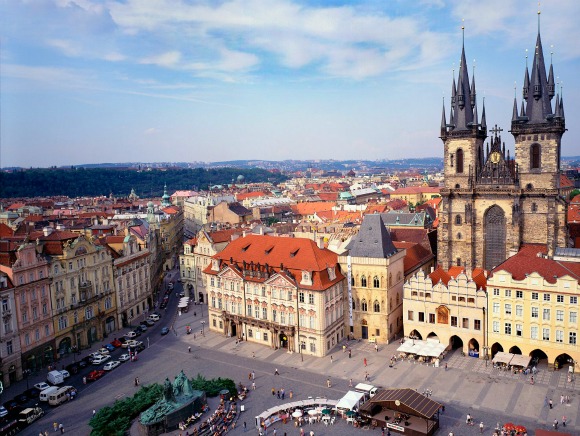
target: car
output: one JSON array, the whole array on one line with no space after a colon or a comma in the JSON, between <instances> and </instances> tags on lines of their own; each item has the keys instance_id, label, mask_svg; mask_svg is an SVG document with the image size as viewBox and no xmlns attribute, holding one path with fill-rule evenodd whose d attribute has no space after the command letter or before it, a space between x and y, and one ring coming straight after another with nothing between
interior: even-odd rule
<instances>
[{"instance_id":1,"label":"car","mask_svg":"<svg viewBox=\"0 0 580 436\"><path fill-rule=\"evenodd\" d=\"M99 357L94 359L93 360L93 365L98 365L103 363L110 359L112 357L109 355L103 355Z\"/></svg>"},{"instance_id":2,"label":"car","mask_svg":"<svg viewBox=\"0 0 580 436\"><path fill-rule=\"evenodd\" d=\"M8 410L3 406L0 406L0 417L3 417L7 415L8 414Z\"/></svg>"},{"instance_id":3,"label":"car","mask_svg":"<svg viewBox=\"0 0 580 436\"><path fill-rule=\"evenodd\" d=\"M87 381L95 381L102 377L105 373L105 371L103 370L92 370L87 376Z\"/></svg>"},{"instance_id":4,"label":"car","mask_svg":"<svg viewBox=\"0 0 580 436\"><path fill-rule=\"evenodd\" d=\"M111 352L105 347L103 347L99 349L98 352L101 355L107 355Z\"/></svg>"},{"instance_id":5,"label":"car","mask_svg":"<svg viewBox=\"0 0 580 436\"><path fill-rule=\"evenodd\" d=\"M64 368L72 374L76 374L79 372L80 368L79 364L77 363L72 363L68 365Z\"/></svg>"},{"instance_id":6,"label":"car","mask_svg":"<svg viewBox=\"0 0 580 436\"><path fill-rule=\"evenodd\" d=\"M11 399L3 404L3 405L9 412L14 410L18 407L18 403L15 399Z\"/></svg>"},{"instance_id":7,"label":"car","mask_svg":"<svg viewBox=\"0 0 580 436\"><path fill-rule=\"evenodd\" d=\"M137 345L138 341L134 340L129 340L123 344L123 348L135 347Z\"/></svg>"},{"instance_id":8,"label":"car","mask_svg":"<svg viewBox=\"0 0 580 436\"><path fill-rule=\"evenodd\" d=\"M34 387L32 388L30 388L25 391L24 394L28 396L28 398L32 399L34 398L38 398L40 394L40 390Z\"/></svg>"},{"instance_id":9,"label":"car","mask_svg":"<svg viewBox=\"0 0 580 436\"><path fill-rule=\"evenodd\" d=\"M163 327L160 332L162 336L163 335L167 335L169 332L169 328L167 327Z\"/></svg>"},{"instance_id":10,"label":"car","mask_svg":"<svg viewBox=\"0 0 580 436\"><path fill-rule=\"evenodd\" d=\"M162 309L165 309L167 305L167 301L164 300L160 305L161 310Z\"/></svg>"},{"instance_id":11,"label":"car","mask_svg":"<svg viewBox=\"0 0 580 436\"><path fill-rule=\"evenodd\" d=\"M90 363L88 359L84 358L85 359L80 360L77 364L79 368L86 368L89 364Z\"/></svg>"},{"instance_id":12,"label":"car","mask_svg":"<svg viewBox=\"0 0 580 436\"><path fill-rule=\"evenodd\" d=\"M118 357L119 362L121 362L122 363L127 361L131 359L130 358L129 354L125 353Z\"/></svg>"},{"instance_id":13,"label":"car","mask_svg":"<svg viewBox=\"0 0 580 436\"><path fill-rule=\"evenodd\" d=\"M136 336L141 336L139 335L145 331L143 330L142 330L140 326L136 326L134 330L134 332L138 335Z\"/></svg>"},{"instance_id":14,"label":"car","mask_svg":"<svg viewBox=\"0 0 580 436\"><path fill-rule=\"evenodd\" d=\"M134 339L137 335L135 331L129 331L128 333L124 335L125 339L127 340Z\"/></svg>"},{"instance_id":15,"label":"car","mask_svg":"<svg viewBox=\"0 0 580 436\"><path fill-rule=\"evenodd\" d=\"M120 348L122 344L121 340L115 339L110 343L114 348Z\"/></svg>"},{"instance_id":16,"label":"car","mask_svg":"<svg viewBox=\"0 0 580 436\"><path fill-rule=\"evenodd\" d=\"M105 348L110 352L112 352L117 348L111 344L105 344L104 347Z\"/></svg>"},{"instance_id":17,"label":"car","mask_svg":"<svg viewBox=\"0 0 580 436\"><path fill-rule=\"evenodd\" d=\"M139 352L140 352L144 350L145 348L144 344L141 342L140 342L136 345L135 350Z\"/></svg>"},{"instance_id":18,"label":"car","mask_svg":"<svg viewBox=\"0 0 580 436\"><path fill-rule=\"evenodd\" d=\"M25 404L29 401L29 397L25 394L23 393L14 397L14 400L20 404Z\"/></svg>"},{"instance_id":19,"label":"car","mask_svg":"<svg viewBox=\"0 0 580 436\"><path fill-rule=\"evenodd\" d=\"M111 361L109 362L108 362L104 365L103 370L108 371L112 370L121 364L120 363L119 361Z\"/></svg>"},{"instance_id":20,"label":"car","mask_svg":"<svg viewBox=\"0 0 580 436\"><path fill-rule=\"evenodd\" d=\"M148 327L146 323L145 325L144 321L143 323L141 323L139 327L143 333L144 332L147 331Z\"/></svg>"},{"instance_id":21,"label":"car","mask_svg":"<svg viewBox=\"0 0 580 436\"><path fill-rule=\"evenodd\" d=\"M183 292L181 292L176 295L181 298L185 297L185 293Z\"/></svg>"},{"instance_id":22,"label":"car","mask_svg":"<svg viewBox=\"0 0 580 436\"><path fill-rule=\"evenodd\" d=\"M70 377L70 375L69 371L65 370L59 370L59 371L63 376L64 380L65 379Z\"/></svg>"},{"instance_id":23,"label":"car","mask_svg":"<svg viewBox=\"0 0 580 436\"><path fill-rule=\"evenodd\" d=\"M155 323L152 319L148 319L144 322L149 326L153 326Z\"/></svg>"},{"instance_id":24,"label":"car","mask_svg":"<svg viewBox=\"0 0 580 436\"><path fill-rule=\"evenodd\" d=\"M98 352L92 352L94 353L90 353L87 357L90 363L91 362L92 364L92 360L102 355Z\"/></svg>"},{"instance_id":25,"label":"car","mask_svg":"<svg viewBox=\"0 0 580 436\"><path fill-rule=\"evenodd\" d=\"M39 389L37 390L42 391L51 387L48 383L45 382L42 382L34 384L34 388Z\"/></svg>"}]
</instances>

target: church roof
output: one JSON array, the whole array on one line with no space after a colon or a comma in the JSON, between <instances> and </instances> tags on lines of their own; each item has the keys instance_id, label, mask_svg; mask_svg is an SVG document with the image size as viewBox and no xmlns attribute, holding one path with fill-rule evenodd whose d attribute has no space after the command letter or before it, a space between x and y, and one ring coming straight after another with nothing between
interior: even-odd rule
<instances>
[{"instance_id":1,"label":"church roof","mask_svg":"<svg viewBox=\"0 0 580 436\"><path fill-rule=\"evenodd\" d=\"M387 258L397 253L397 249L394 245L382 219L381 214L370 214L364 216L363 220L358 233L354 236L346 247L349 251L350 256L356 257L379 258Z\"/></svg>"}]
</instances>

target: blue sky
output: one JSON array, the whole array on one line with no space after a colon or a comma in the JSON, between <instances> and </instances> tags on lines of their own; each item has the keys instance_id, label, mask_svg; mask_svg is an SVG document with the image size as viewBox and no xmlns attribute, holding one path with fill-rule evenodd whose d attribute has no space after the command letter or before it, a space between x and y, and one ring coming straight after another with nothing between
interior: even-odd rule
<instances>
[{"instance_id":1,"label":"blue sky","mask_svg":"<svg viewBox=\"0 0 580 436\"><path fill-rule=\"evenodd\" d=\"M461 26L465 25L465 45L468 62L475 68L479 110L485 97L488 124L502 126L507 147L514 145L509 129L515 87L520 102L527 48L532 54L537 32L537 2L526 0L370 0L348 1L249 0L196 1L192 0L0 0L0 165L25 167L106 162L146 161L212 161L236 159L396 159L406 157L442 156L442 143L438 138L443 96L448 106L453 69L457 70L462 41ZM568 132L564 135L562 155L580 154L579 119L580 35L580 0L543 1L541 19L542 44L546 57L553 51L555 73L563 87Z\"/></svg>"}]
</instances>

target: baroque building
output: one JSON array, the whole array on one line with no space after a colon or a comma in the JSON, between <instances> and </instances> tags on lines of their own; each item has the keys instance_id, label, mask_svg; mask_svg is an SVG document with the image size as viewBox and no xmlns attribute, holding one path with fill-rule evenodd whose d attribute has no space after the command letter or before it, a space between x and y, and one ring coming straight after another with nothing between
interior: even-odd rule
<instances>
[{"instance_id":1,"label":"baroque building","mask_svg":"<svg viewBox=\"0 0 580 436\"><path fill-rule=\"evenodd\" d=\"M274 348L284 348L291 352L299 352L320 357L326 355L344 336L344 298L343 294L344 278L340 270L336 254L307 239L258 235L249 235L232 240L220 253L213 256L210 264L203 272L209 299L209 326L211 330L230 336L262 344Z\"/></svg>"},{"instance_id":2,"label":"baroque building","mask_svg":"<svg viewBox=\"0 0 580 436\"><path fill-rule=\"evenodd\" d=\"M511 156L501 138L501 128L493 127L491 141L484 145L488 132L484 105L479 120L477 106L475 78L470 82L464 46L462 50L457 84L454 76L451 91L451 107L448 121L444 105L441 122L441 138L444 144L444 187L441 191L442 201L438 234L438 264L446 270L453 265L461 265L471 269L478 267L491 270L519 250L523 244L540 243L547 245L548 254L552 255L556 247L565 247L567 242L565 219L566 204L560 195L560 146L565 127L563 99L556 91L552 64L546 72L539 27L531 74L526 66L521 107L520 111L515 97L510 130L515 139L515 156Z\"/></svg>"},{"instance_id":3,"label":"baroque building","mask_svg":"<svg viewBox=\"0 0 580 436\"><path fill-rule=\"evenodd\" d=\"M353 236L346 248L347 252L339 257L342 271L347 271L347 300L345 306L345 324L350 327L350 334L357 338L388 344L403 327L403 295L405 250L398 250L394 245L387 229L380 214L370 214L365 216L357 234Z\"/></svg>"}]
</instances>

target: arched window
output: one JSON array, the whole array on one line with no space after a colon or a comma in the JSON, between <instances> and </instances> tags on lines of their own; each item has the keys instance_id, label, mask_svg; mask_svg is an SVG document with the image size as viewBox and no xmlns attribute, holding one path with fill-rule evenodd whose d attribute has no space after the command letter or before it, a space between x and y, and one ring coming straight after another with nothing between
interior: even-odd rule
<instances>
[{"instance_id":1,"label":"arched window","mask_svg":"<svg viewBox=\"0 0 580 436\"><path fill-rule=\"evenodd\" d=\"M457 225L461 225L462 221L462 219L460 215L456 215L455 218L455 224Z\"/></svg>"},{"instance_id":2,"label":"arched window","mask_svg":"<svg viewBox=\"0 0 580 436\"><path fill-rule=\"evenodd\" d=\"M396 303L398 307L400 301L400 297L398 293L396 296Z\"/></svg>"},{"instance_id":3,"label":"arched window","mask_svg":"<svg viewBox=\"0 0 580 436\"><path fill-rule=\"evenodd\" d=\"M461 239L462 238L462 234L460 233L461 232L457 233L457 239Z\"/></svg>"},{"instance_id":4,"label":"arched window","mask_svg":"<svg viewBox=\"0 0 580 436\"><path fill-rule=\"evenodd\" d=\"M367 299L363 299L361 302L361 310L366 312L367 310L368 312L368 306L366 300Z\"/></svg>"},{"instance_id":5,"label":"arched window","mask_svg":"<svg viewBox=\"0 0 580 436\"><path fill-rule=\"evenodd\" d=\"M531 207L531 211L533 212L537 212L537 205L534 201L534 203L532 203Z\"/></svg>"},{"instance_id":6,"label":"arched window","mask_svg":"<svg viewBox=\"0 0 580 436\"><path fill-rule=\"evenodd\" d=\"M373 305L374 311L375 312L380 312L380 302L379 304L378 300L375 300Z\"/></svg>"},{"instance_id":7,"label":"arched window","mask_svg":"<svg viewBox=\"0 0 580 436\"><path fill-rule=\"evenodd\" d=\"M362 276L361 279L361 287L367 287L367 281L366 276Z\"/></svg>"},{"instance_id":8,"label":"arched window","mask_svg":"<svg viewBox=\"0 0 580 436\"><path fill-rule=\"evenodd\" d=\"M462 149L458 149L456 155L457 153L456 160L456 172L459 173L463 173L464 167L464 154Z\"/></svg>"},{"instance_id":9,"label":"arched window","mask_svg":"<svg viewBox=\"0 0 580 436\"><path fill-rule=\"evenodd\" d=\"M351 285L354 286L355 286L355 279L353 275L351 278Z\"/></svg>"},{"instance_id":10,"label":"arched window","mask_svg":"<svg viewBox=\"0 0 580 436\"><path fill-rule=\"evenodd\" d=\"M540 144L535 143L531 145L530 150L530 168L533 169L539 169L541 164L541 151Z\"/></svg>"},{"instance_id":11,"label":"arched window","mask_svg":"<svg viewBox=\"0 0 580 436\"><path fill-rule=\"evenodd\" d=\"M375 288L379 288L380 286L380 282L378 277L376 276L374 276L373 281L373 287Z\"/></svg>"}]
</instances>

